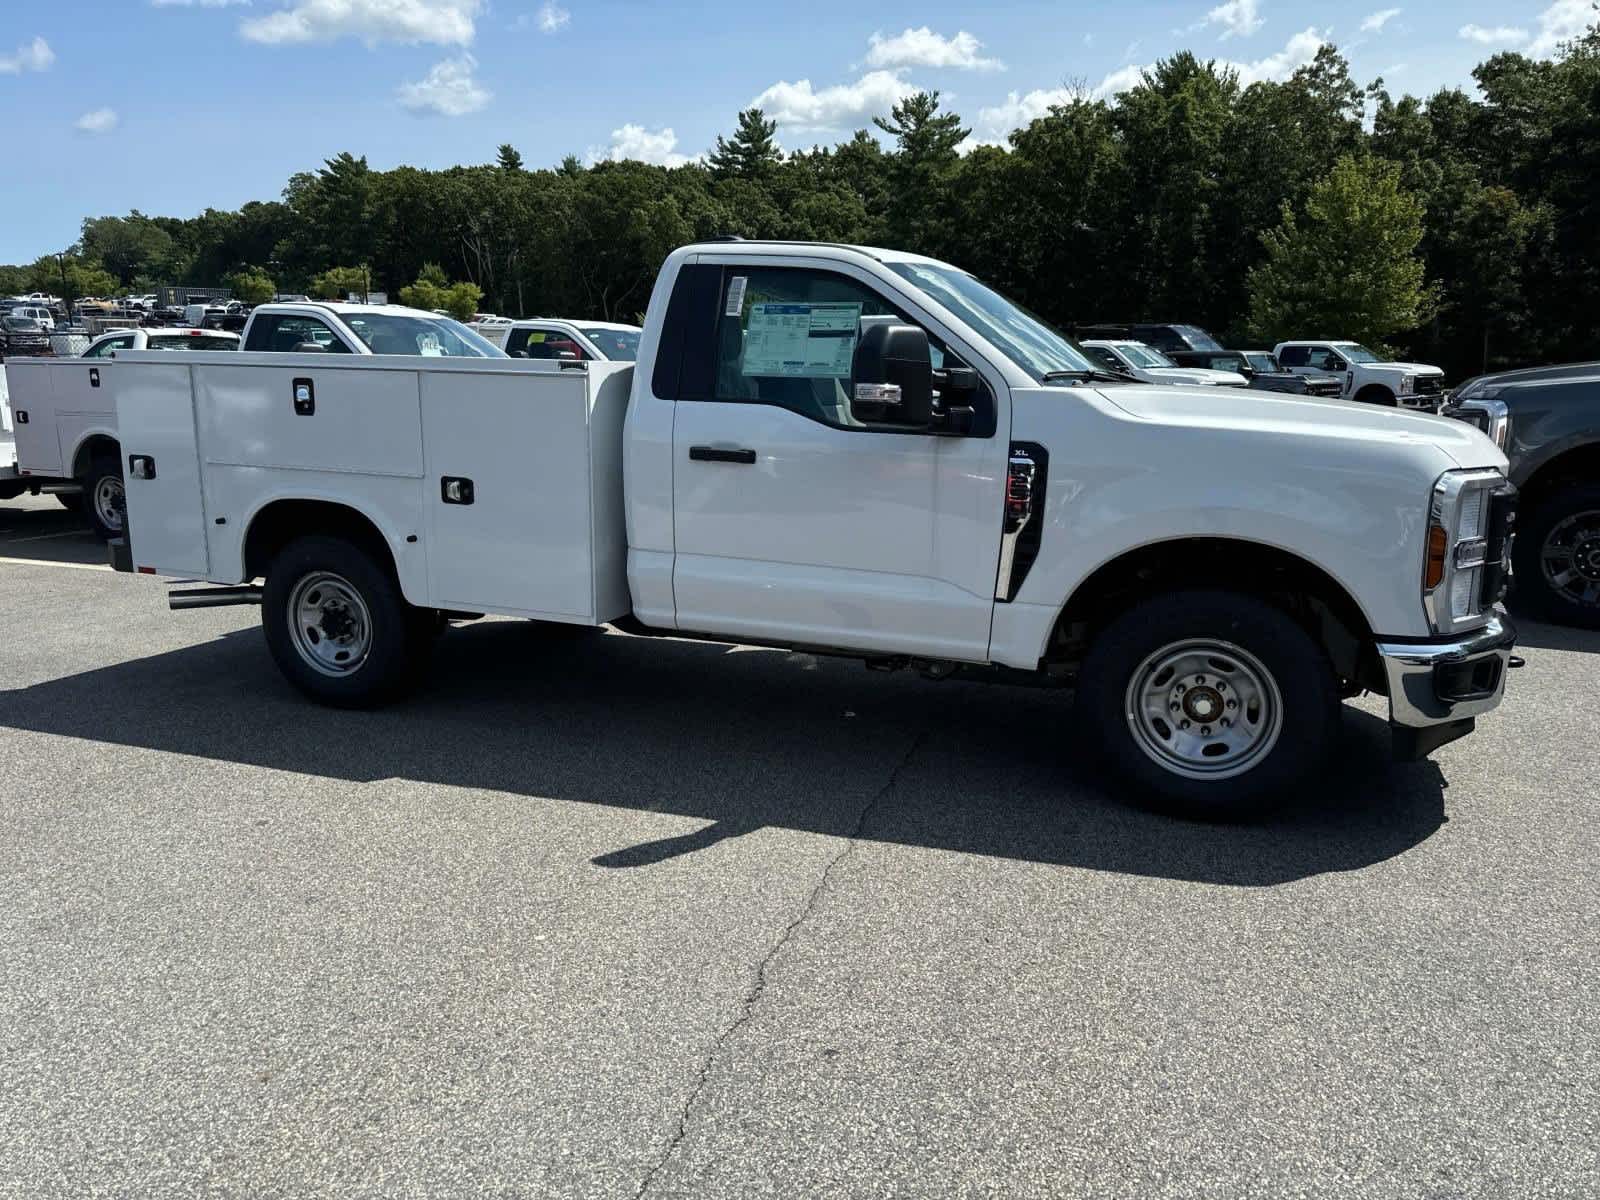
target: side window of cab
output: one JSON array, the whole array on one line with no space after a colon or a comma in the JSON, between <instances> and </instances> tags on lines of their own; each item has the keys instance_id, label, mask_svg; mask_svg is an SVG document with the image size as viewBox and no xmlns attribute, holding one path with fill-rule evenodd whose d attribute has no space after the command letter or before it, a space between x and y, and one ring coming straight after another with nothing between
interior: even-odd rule
<instances>
[{"instance_id":1,"label":"side window of cab","mask_svg":"<svg viewBox=\"0 0 1600 1200\"><path fill-rule=\"evenodd\" d=\"M134 334L125 334L102 341L85 353L82 357L97 358L102 358L110 356L112 352L131 348L135 339Z\"/></svg>"},{"instance_id":2,"label":"side window of cab","mask_svg":"<svg viewBox=\"0 0 1600 1200\"><path fill-rule=\"evenodd\" d=\"M682 370L675 393L677 399L763 404L783 408L807 419L839 429L909 432L909 427L896 428L896 408L867 401L856 385L881 382L856 379L856 352L866 338L868 347L913 325L926 335L933 382L932 407L938 414L955 379L963 380L962 405L971 405L976 415L969 430L974 436L989 436L994 426L994 402L985 384L934 335L863 281L825 268L751 266L709 267L714 273L686 282L686 303L700 309L705 317L685 320ZM714 311L699 307L712 300Z\"/></svg>"},{"instance_id":3,"label":"side window of cab","mask_svg":"<svg viewBox=\"0 0 1600 1200\"><path fill-rule=\"evenodd\" d=\"M350 353L349 349L325 322L313 316L294 313L270 314L257 318L251 326L244 350L278 353L292 353L298 346L308 343L317 343L328 353Z\"/></svg>"},{"instance_id":4,"label":"side window of cab","mask_svg":"<svg viewBox=\"0 0 1600 1200\"><path fill-rule=\"evenodd\" d=\"M506 352L512 357L522 357L547 360L585 360L591 356L569 334L558 329L533 329L514 329L507 341Z\"/></svg>"}]
</instances>

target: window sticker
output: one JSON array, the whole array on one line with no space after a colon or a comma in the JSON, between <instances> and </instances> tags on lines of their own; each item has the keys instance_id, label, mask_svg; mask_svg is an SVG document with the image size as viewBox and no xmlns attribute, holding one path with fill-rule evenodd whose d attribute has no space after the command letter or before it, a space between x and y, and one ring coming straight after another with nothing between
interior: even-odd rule
<instances>
[{"instance_id":1,"label":"window sticker","mask_svg":"<svg viewBox=\"0 0 1600 1200\"><path fill-rule=\"evenodd\" d=\"M727 296L724 316L735 317L742 315L748 280L747 276L734 276L730 282Z\"/></svg>"},{"instance_id":2,"label":"window sticker","mask_svg":"<svg viewBox=\"0 0 1600 1200\"><path fill-rule=\"evenodd\" d=\"M530 332L528 339L529 344L543 344L546 340L546 334L543 332Z\"/></svg>"},{"instance_id":3,"label":"window sticker","mask_svg":"<svg viewBox=\"0 0 1600 1200\"><path fill-rule=\"evenodd\" d=\"M756 303L751 306L740 369L745 377L847 378L851 375L863 304Z\"/></svg>"}]
</instances>

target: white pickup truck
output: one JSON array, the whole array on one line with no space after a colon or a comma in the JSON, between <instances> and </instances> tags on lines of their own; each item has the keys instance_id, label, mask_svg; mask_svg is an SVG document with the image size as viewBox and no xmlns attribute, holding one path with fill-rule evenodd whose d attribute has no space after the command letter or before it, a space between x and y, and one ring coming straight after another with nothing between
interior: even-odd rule
<instances>
[{"instance_id":1,"label":"white pickup truck","mask_svg":"<svg viewBox=\"0 0 1600 1200\"><path fill-rule=\"evenodd\" d=\"M1494 444L1466 423L1307 397L1144 385L1101 373L1074 345L962 270L910 254L841 245L728 241L685 246L666 259L650 302L637 363L291 355L128 355L107 367L127 450L130 541L111 544L116 567L222 585L173 592L173 608L259 602L268 648L289 680L314 698L337 705L374 705L411 683L447 620L482 613L841 654L942 678L958 674L1076 687L1061 732L1079 728L1149 794L1194 815L1227 815L1289 795L1335 741L1340 699L1368 690L1387 695L1398 750L1413 757L1467 732L1502 696L1514 633L1498 611L1514 495Z\"/></svg>"},{"instance_id":2,"label":"white pickup truck","mask_svg":"<svg viewBox=\"0 0 1600 1200\"><path fill-rule=\"evenodd\" d=\"M1384 360L1367 348L1353 341L1292 341L1278 344L1273 351L1282 367L1291 373L1310 376L1337 375L1342 381L1341 397L1359 402L1434 411L1443 400L1443 369L1432 365Z\"/></svg>"}]
</instances>

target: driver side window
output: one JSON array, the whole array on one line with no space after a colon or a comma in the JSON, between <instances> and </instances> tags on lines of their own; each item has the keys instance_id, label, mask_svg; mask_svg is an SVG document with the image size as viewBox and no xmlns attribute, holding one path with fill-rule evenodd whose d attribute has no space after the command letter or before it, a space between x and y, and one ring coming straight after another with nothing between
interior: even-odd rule
<instances>
[{"instance_id":1,"label":"driver side window","mask_svg":"<svg viewBox=\"0 0 1600 1200\"><path fill-rule=\"evenodd\" d=\"M107 358L113 351L131 348L134 340L133 335L123 335L105 340L85 354L84 357Z\"/></svg>"}]
</instances>

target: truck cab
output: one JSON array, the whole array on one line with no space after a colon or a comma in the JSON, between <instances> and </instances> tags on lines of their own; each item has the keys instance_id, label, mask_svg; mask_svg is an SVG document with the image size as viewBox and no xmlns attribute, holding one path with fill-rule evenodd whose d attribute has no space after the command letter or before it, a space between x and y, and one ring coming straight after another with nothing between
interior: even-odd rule
<instances>
[{"instance_id":1,"label":"truck cab","mask_svg":"<svg viewBox=\"0 0 1600 1200\"><path fill-rule=\"evenodd\" d=\"M112 549L118 568L215 584L173 593L174 608L259 602L267 645L285 676L314 699L344 706L376 705L413 684L442 624L482 613L853 656L874 667L1071 689L1061 720L1152 800L1197 817L1234 815L1288 798L1336 743L1339 699L1369 690L1387 697L1398 752L1415 757L1468 732L1502 697L1515 634L1499 609L1514 500L1499 450L1468 424L1297 396L1145 385L1101 370L1079 347L958 267L894 250L815 243L727 241L684 246L666 258L651 296L636 363L337 354L131 355L116 364L117 412L128 442L130 539Z\"/></svg>"},{"instance_id":2,"label":"truck cab","mask_svg":"<svg viewBox=\"0 0 1600 1200\"><path fill-rule=\"evenodd\" d=\"M516 320L507 332L504 343L507 353L514 357L584 360L636 361L642 330L637 326L611 322L546 318Z\"/></svg>"}]
</instances>

